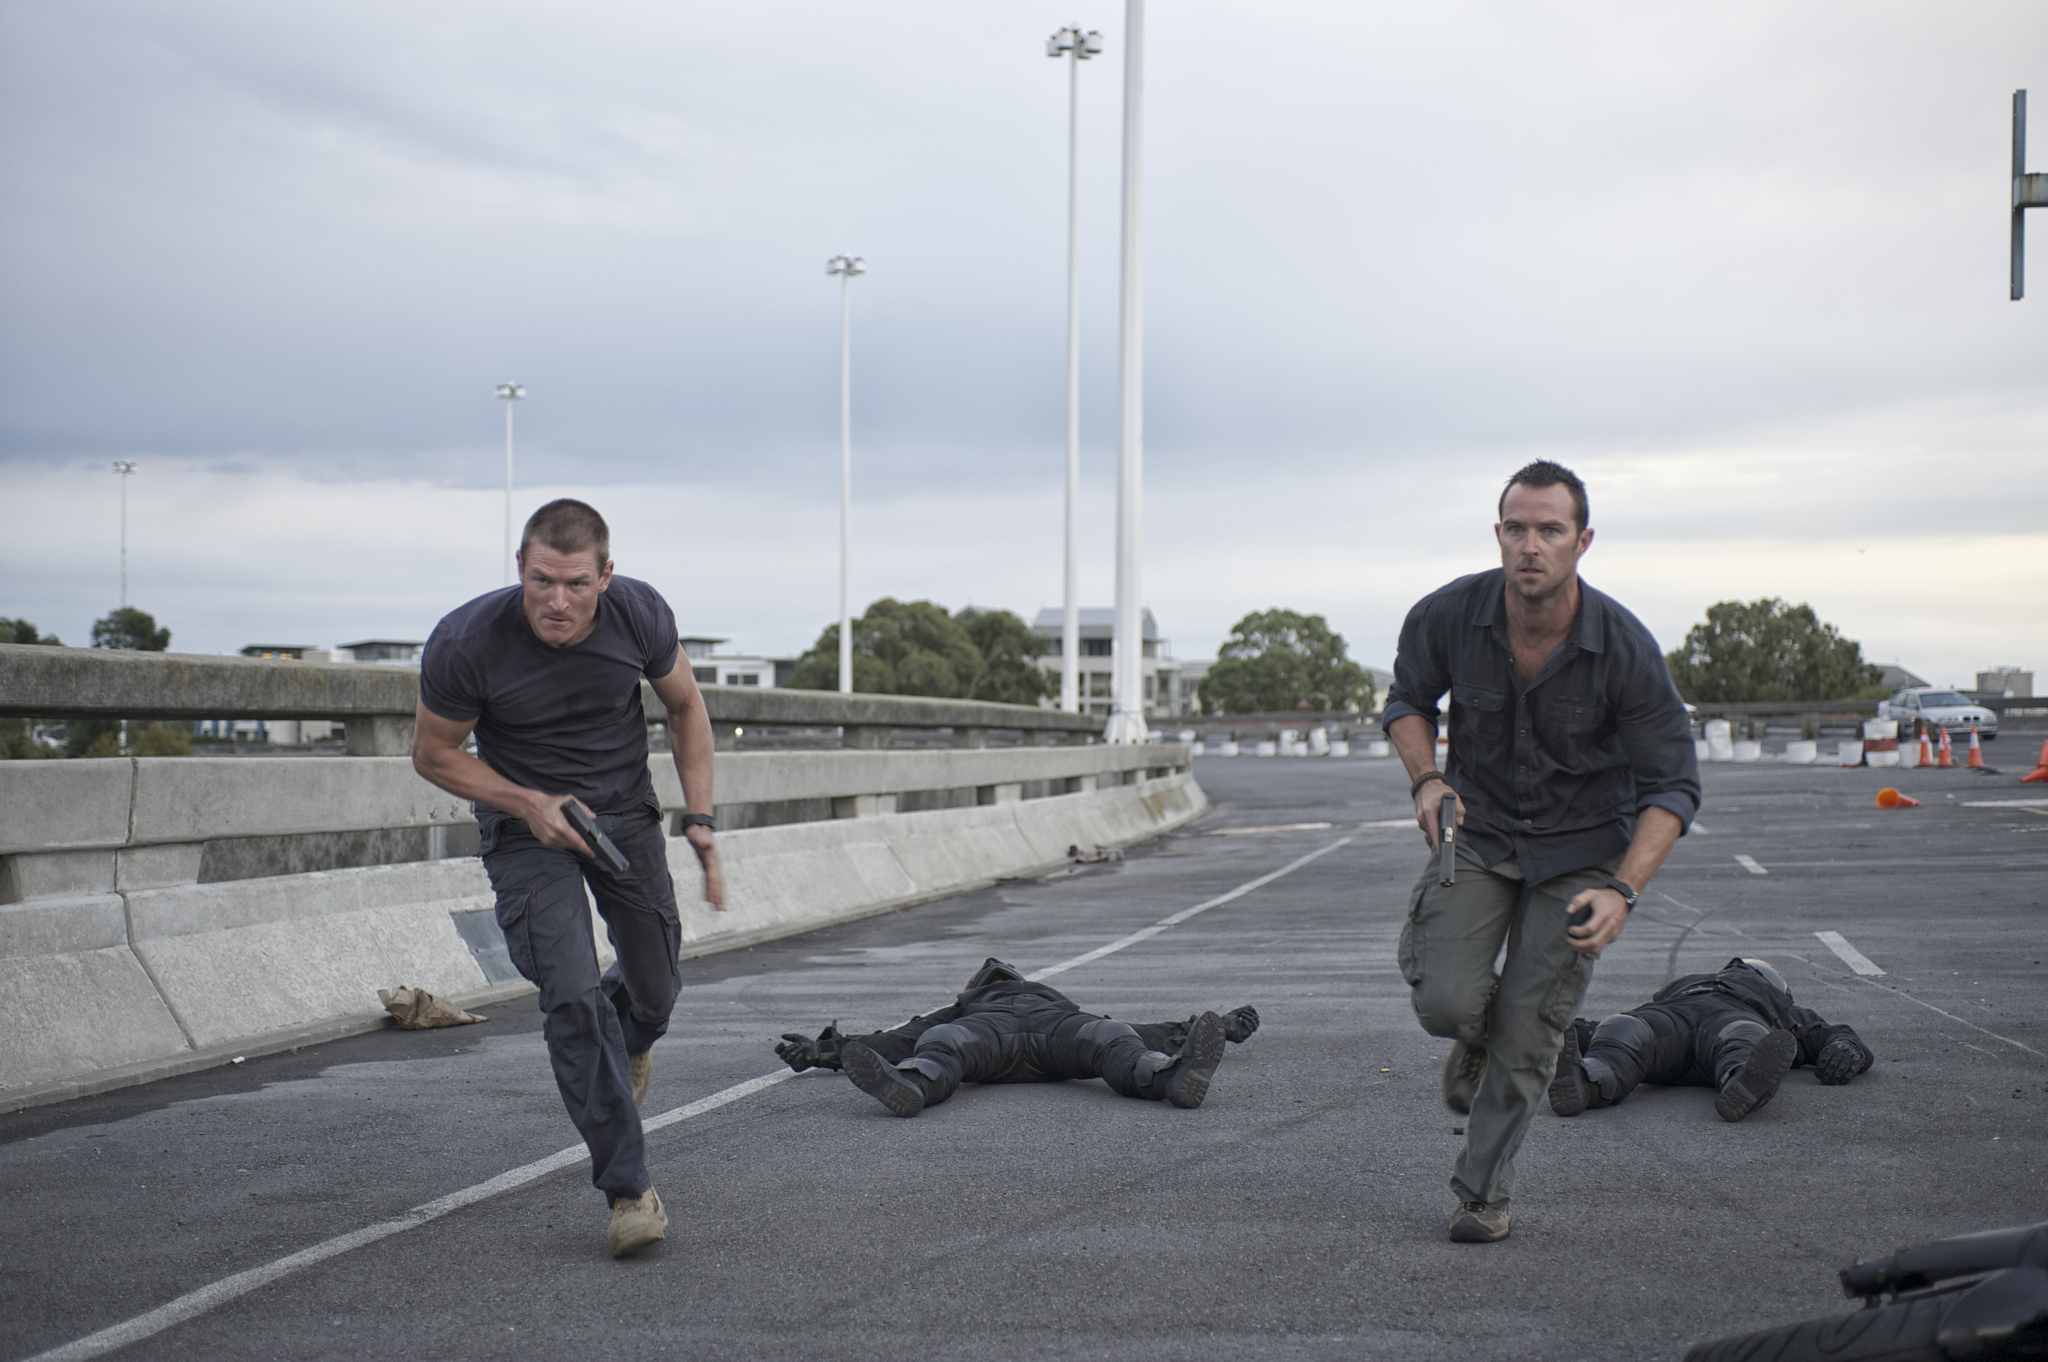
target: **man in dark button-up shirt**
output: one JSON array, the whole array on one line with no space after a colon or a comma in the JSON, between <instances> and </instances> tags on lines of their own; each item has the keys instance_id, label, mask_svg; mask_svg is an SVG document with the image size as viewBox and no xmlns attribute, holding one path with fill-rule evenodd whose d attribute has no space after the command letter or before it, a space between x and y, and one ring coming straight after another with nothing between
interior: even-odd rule
<instances>
[{"instance_id":1,"label":"man in dark button-up shirt","mask_svg":"<svg viewBox=\"0 0 2048 1362\"><path fill-rule=\"evenodd\" d=\"M1577 579L1576 565L1592 542L1583 483L1566 468L1541 460L1515 473L1502 496L1497 533L1503 568L1456 580L1417 603L1404 623L1383 723L1411 778L1419 826L1436 849L1439 807L1447 794L1457 798L1456 882L1443 886L1434 855L1411 895L1399 959L1424 1029L1454 1042L1445 1071L1444 1100L1469 1118L1467 1142L1451 1181L1460 1203L1450 1225L1453 1240L1485 1243L1507 1237L1515 1156L1600 951L1619 934L1634 900L1695 816L1700 794L1691 727L1654 639L1627 609ZM1434 769L1437 697L1450 693L1448 772Z\"/></svg>"}]
</instances>

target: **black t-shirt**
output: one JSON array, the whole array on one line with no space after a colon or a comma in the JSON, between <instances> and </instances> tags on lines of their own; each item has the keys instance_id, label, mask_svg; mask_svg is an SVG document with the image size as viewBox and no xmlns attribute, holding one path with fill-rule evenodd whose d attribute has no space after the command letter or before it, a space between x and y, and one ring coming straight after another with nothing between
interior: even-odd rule
<instances>
[{"instance_id":1,"label":"black t-shirt","mask_svg":"<svg viewBox=\"0 0 2048 1362\"><path fill-rule=\"evenodd\" d=\"M535 636L521 609L523 588L515 585L479 597L443 617L426 643L421 666L421 700L430 712L455 722L474 722L478 754L488 766L515 784L553 794L574 795L599 814L615 814L657 804L649 772L645 717L639 694L640 678L659 679L673 668L679 645L675 618L665 600L646 582L615 575L599 600L593 633L578 644L556 648Z\"/></svg>"}]
</instances>

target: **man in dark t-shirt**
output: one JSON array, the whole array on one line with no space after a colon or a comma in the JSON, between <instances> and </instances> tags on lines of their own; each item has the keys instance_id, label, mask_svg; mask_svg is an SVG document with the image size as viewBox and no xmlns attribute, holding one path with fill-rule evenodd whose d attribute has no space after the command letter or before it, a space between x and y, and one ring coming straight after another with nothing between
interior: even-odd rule
<instances>
[{"instance_id":1,"label":"man in dark t-shirt","mask_svg":"<svg viewBox=\"0 0 2048 1362\"><path fill-rule=\"evenodd\" d=\"M539 988L551 1063L564 1104L592 1154L593 1182L610 1202L609 1246L618 1257L664 1237L667 1217L646 1170L639 1107L651 1075L651 1045L665 1032L679 984L680 927L659 803L653 789L640 682L644 676L667 709L670 745L685 796L684 834L702 864L707 901L722 910L724 891L711 820L713 743L709 722L690 668L681 665L677 625L669 606L648 583L613 575L605 521L581 501L559 500L540 508L526 525L519 554L521 583L468 602L438 623L425 648L412 756L421 776L475 803L484 863L496 894L496 915L515 966ZM563 811L579 803L629 862L621 872L598 860ZM617 961L600 975L585 885L607 926ZM476 756L462 749L473 732Z\"/></svg>"}]
</instances>

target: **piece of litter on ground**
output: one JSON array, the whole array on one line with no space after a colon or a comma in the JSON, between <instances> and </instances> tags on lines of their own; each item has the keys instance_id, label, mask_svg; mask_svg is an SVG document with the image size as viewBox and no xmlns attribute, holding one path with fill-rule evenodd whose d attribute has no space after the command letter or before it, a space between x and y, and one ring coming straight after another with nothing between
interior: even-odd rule
<instances>
[{"instance_id":1,"label":"piece of litter on ground","mask_svg":"<svg viewBox=\"0 0 2048 1362\"><path fill-rule=\"evenodd\" d=\"M425 990L402 985L396 992L378 989L380 1001L402 1029L429 1029L488 1021L486 1016L470 1013Z\"/></svg>"},{"instance_id":2,"label":"piece of litter on ground","mask_svg":"<svg viewBox=\"0 0 2048 1362\"><path fill-rule=\"evenodd\" d=\"M1466 1129L1462 1126L1456 1126L1452 1128L1452 1133L1455 1135L1463 1135Z\"/></svg>"},{"instance_id":3,"label":"piece of litter on ground","mask_svg":"<svg viewBox=\"0 0 2048 1362\"><path fill-rule=\"evenodd\" d=\"M238 1055L233 1057L230 1061L231 1064L241 1064L245 1062L245 1056Z\"/></svg>"},{"instance_id":4,"label":"piece of litter on ground","mask_svg":"<svg viewBox=\"0 0 2048 1362\"><path fill-rule=\"evenodd\" d=\"M1391 1068L1381 1068L1379 1072L1386 1073L1391 1072Z\"/></svg>"}]
</instances>

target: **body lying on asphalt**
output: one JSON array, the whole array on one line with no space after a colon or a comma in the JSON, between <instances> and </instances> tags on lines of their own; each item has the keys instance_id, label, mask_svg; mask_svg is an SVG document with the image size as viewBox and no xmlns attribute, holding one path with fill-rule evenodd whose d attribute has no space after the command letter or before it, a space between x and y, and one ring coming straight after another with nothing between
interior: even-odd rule
<instances>
[{"instance_id":1,"label":"body lying on asphalt","mask_svg":"<svg viewBox=\"0 0 2048 1362\"><path fill-rule=\"evenodd\" d=\"M1716 1111L1725 1121L1739 1121L1769 1101L1792 1068L1812 1064L1821 1084L1843 1085L1869 1068L1875 1056L1848 1025L1831 1025L1816 1012L1796 1004L1781 975L1765 960L1736 958L1718 973L1682 976L1661 988L1647 1004L1596 1023L1580 1017L1567 1036L1547 1098L1560 1117L1621 1103L1640 1083L1717 1088Z\"/></svg>"},{"instance_id":2,"label":"body lying on asphalt","mask_svg":"<svg viewBox=\"0 0 2048 1362\"><path fill-rule=\"evenodd\" d=\"M911 1117L951 1096L961 1083L1026 1083L1101 1078L1120 1094L1191 1108L1201 1105L1227 1042L1242 1042L1260 1025L1256 1010L1246 1005L1223 1015L1205 1011L1185 1021L1133 1024L1081 1011L1077 1004L1051 985L1027 980L1013 967L991 956L951 1005L887 1031L846 1037L832 1024L814 1038L786 1032L775 1052L796 1072L816 1067L845 1071L855 1084L899 1116Z\"/></svg>"}]
</instances>

